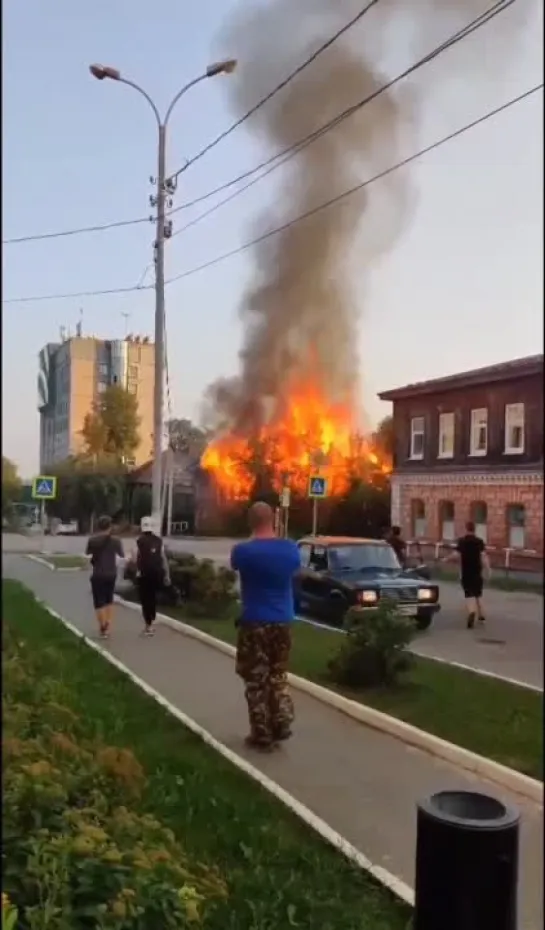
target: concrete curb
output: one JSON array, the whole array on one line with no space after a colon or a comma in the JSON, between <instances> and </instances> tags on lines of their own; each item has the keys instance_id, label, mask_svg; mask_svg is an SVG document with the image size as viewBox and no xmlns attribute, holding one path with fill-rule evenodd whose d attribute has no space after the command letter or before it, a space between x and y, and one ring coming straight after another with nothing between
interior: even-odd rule
<instances>
[{"instance_id":1,"label":"concrete curb","mask_svg":"<svg viewBox=\"0 0 545 930\"><path fill-rule=\"evenodd\" d=\"M414 908L414 892L411 887L384 868L373 863L359 850L333 828L260 770L223 744L199 724L167 700L157 691L136 675L105 648L92 640L83 632L43 602L37 598L37 602L43 606L51 616L58 620L72 633L124 674L140 688L186 727L237 768L255 781L282 803L334 848L349 860L372 876L375 880L408 905ZM115 598L118 602L135 607L119 598Z\"/></svg>"},{"instance_id":2,"label":"concrete curb","mask_svg":"<svg viewBox=\"0 0 545 930\"><path fill-rule=\"evenodd\" d=\"M30 554L25 556L29 560L41 565L45 567L51 571L55 571L55 567L45 559L39 556Z\"/></svg>"},{"instance_id":3,"label":"concrete curb","mask_svg":"<svg viewBox=\"0 0 545 930\"><path fill-rule=\"evenodd\" d=\"M539 805L543 805L544 786L541 782L485 757L481 756L368 706L359 703L301 677L290 674L289 680L293 687L367 726L385 733L405 743L490 781ZM233 658L237 655L235 647L183 622L163 614L157 614L157 620L175 631L191 637ZM140 611L139 606L116 595L117 602L133 610Z\"/></svg>"}]
</instances>

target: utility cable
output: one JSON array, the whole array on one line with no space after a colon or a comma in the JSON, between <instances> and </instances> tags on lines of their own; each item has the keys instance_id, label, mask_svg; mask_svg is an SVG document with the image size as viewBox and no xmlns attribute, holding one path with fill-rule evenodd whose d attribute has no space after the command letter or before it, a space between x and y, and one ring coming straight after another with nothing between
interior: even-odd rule
<instances>
[{"instance_id":1,"label":"utility cable","mask_svg":"<svg viewBox=\"0 0 545 930\"><path fill-rule=\"evenodd\" d=\"M279 167L300 151L399 82L486 23L513 4L516 0L499 0L494 5L427 55L420 59L389 82L342 112L305 137L225 183L169 211L168 216L201 203L262 171L262 175L187 224L172 235L176 235L195 224L237 196ZM133 219L54 232L19 237L3 240L3 245L59 238L88 233L105 231L110 229L124 227L150 221L149 217ZM230 132L251 114L246 114L238 123L234 124L226 133ZM210 146L219 142L219 136ZM192 162L187 162L183 170ZM276 94L277 88L270 96Z\"/></svg>"},{"instance_id":2,"label":"utility cable","mask_svg":"<svg viewBox=\"0 0 545 930\"><path fill-rule=\"evenodd\" d=\"M189 167L217 145L269 101L292 80L314 61L328 48L359 21L380 0L370 0L366 6L303 62L287 77L254 106L243 116L217 137L192 158L186 161L183 166L174 173L170 178L176 178ZM54 232L10 238L2 241L3 245L45 240L66 237L78 234L97 232L150 221L147 217L78 228Z\"/></svg>"},{"instance_id":3,"label":"utility cable","mask_svg":"<svg viewBox=\"0 0 545 930\"><path fill-rule=\"evenodd\" d=\"M76 228L33 235L15 237L2 240L2 245L26 243L32 241L40 241L68 237L81 234L101 232L116 228L120 228L138 224L150 222L150 217L142 217L129 220L118 221L109 223Z\"/></svg>"},{"instance_id":4,"label":"utility cable","mask_svg":"<svg viewBox=\"0 0 545 930\"><path fill-rule=\"evenodd\" d=\"M520 94L427 146L399 161L366 180L308 211L279 226L272 229L237 248L221 254L206 262L185 271L167 280L166 285L200 272L242 252L324 209L328 208L413 162L430 152L459 137L471 130L502 113L543 89L543 81ZM114 294L120 294L151 289L155 285L145 285L139 288L131 287L94 291L9 298L2 303L9 304L50 300L75 299L82 297L95 297Z\"/></svg>"},{"instance_id":5,"label":"utility cable","mask_svg":"<svg viewBox=\"0 0 545 930\"><path fill-rule=\"evenodd\" d=\"M325 51L362 19L369 10L377 4L380 0L370 0L365 7L358 12L355 16L320 46L306 59L264 97L260 100L241 117L209 143L194 156L187 161L182 168L175 172L171 177L176 178L189 167L199 160L237 129L282 90L296 77L301 73Z\"/></svg>"},{"instance_id":6,"label":"utility cable","mask_svg":"<svg viewBox=\"0 0 545 930\"><path fill-rule=\"evenodd\" d=\"M194 218L172 234L176 236L192 227L237 197L295 156L302 150L391 88L484 25L515 2L515 0L500 0L494 5L429 53L372 93L345 110L302 139L228 182L178 207L174 212L194 206L252 176L259 171L264 171L259 176Z\"/></svg>"},{"instance_id":7,"label":"utility cable","mask_svg":"<svg viewBox=\"0 0 545 930\"><path fill-rule=\"evenodd\" d=\"M476 119L378 173L366 180L298 216L234 249L224 253L200 265L196 266L169 279L165 283L169 285L177 281L193 275L222 262L227 259L241 253L323 210L332 206L411 163L423 156L462 135L532 95L543 88L543 82Z\"/></svg>"}]
</instances>

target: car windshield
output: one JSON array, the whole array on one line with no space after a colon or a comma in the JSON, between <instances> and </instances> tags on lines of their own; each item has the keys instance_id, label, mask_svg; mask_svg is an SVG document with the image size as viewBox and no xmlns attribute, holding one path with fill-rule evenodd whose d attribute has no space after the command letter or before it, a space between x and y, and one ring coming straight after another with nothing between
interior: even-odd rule
<instances>
[{"instance_id":1,"label":"car windshield","mask_svg":"<svg viewBox=\"0 0 545 930\"><path fill-rule=\"evenodd\" d=\"M391 546L368 543L360 545L356 544L341 546L336 546L329 549L330 565L333 571L355 571L376 570L398 572L401 568L398 558Z\"/></svg>"}]
</instances>

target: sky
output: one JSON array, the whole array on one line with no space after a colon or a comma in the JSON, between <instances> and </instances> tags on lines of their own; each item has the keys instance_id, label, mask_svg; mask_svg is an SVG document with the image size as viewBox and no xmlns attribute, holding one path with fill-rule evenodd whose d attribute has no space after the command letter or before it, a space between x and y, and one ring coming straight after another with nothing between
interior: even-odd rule
<instances>
[{"instance_id":1,"label":"sky","mask_svg":"<svg viewBox=\"0 0 545 930\"><path fill-rule=\"evenodd\" d=\"M370 426L390 410L375 395L389 388L543 351L543 98L542 91L403 169L410 176L412 209L402 233L371 267L352 260L347 271L361 300L359 335L362 401ZM124 85L93 80L87 66L95 61L110 64L145 88L163 111L175 92L214 60L237 52L225 47L225 33L237 4L232 0L202 0L196 5L166 0L97 0L92 4L76 4L71 0L11 2L3 4L3 239L149 216L150 175L155 174L157 141L154 119L142 98ZM3 246L2 390L2 453L15 460L23 477L35 475L38 467L37 356L44 343L58 340L60 326L75 328L81 314L85 334L121 339L126 332L153 334L153 290L89 298L12 303L11 298L100 290L151 283L153 227L145 223L105 232ZM417 100L402 154L408 155L543 81L543 9L539 0L518 0L514 7L418 73L405 88ZM236 374L242 335L237 311L252 270L250 250L173 284L167 291L167 325L173 414L198 419L203 390L219 375ZM256 217L273 204L281 172L273 172L264 180L167 244L167 276L191 269L251 239ZM244 79L244 61L233 76L204 81L179 102L169 127L168 171L174 171L234 121L227 82ZM175 206L229 180L273 153L262 138L252 133L252 119L180 176ZM380 46L384 71L395 75L417 57L401 24ZM175 218L175 230L202 211L202 206L181 211ZM347 0L347 21L354 12L354 1ZM362 222L361 237L373 234Z\"/></svg>"}]
</instances>

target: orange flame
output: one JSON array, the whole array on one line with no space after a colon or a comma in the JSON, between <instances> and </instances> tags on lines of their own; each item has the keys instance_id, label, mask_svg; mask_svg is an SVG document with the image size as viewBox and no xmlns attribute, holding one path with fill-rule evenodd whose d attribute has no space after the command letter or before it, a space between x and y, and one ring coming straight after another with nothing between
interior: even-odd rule
<instances>
[{"instance_id":1,"label":"orange flame","mask_svg":"<svg viewBox=\"0 0 545 930\"><path fill-rule=\"evenodd\" d=\"M247 499L252 492L256 475L252 468L257 460L266 463L273 488L279 492L286 483L294 493L305 494L311 474L321 474L327 479L328 495L339 495L347 491L351 478L358 477L370 482L391 472L391 464L381 458L370 442L355 431L353 413L350 406L328 402L316 387L305 385L292 393L282 413L277 413L253 440L228 434L216 438L206 449L201 460L202 467L212 474L225 498L233 500Z\"/></svg>"}]
</instances>

